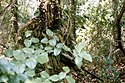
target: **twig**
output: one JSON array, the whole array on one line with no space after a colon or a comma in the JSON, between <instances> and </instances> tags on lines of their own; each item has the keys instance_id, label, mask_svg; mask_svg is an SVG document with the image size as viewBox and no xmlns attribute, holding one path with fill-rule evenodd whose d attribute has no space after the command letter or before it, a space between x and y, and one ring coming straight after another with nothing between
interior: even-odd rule
<instances>
[{"instance_id":1,"label":"twig","mask_svg":"<svg viewBox=\"0 0 125 83\"><path fill-rule=\"evenodd\" d=\"M63 53L61 54L63 55L65 59L67 59L70 63L66 63L69 64L71 63L73 65L71 66L76 66L75 61L74 63L74 58L67 54ZM81 69L95 78L103 82L103 80L99 77L96 75L92 73L87 70L82 66ZM79 68L79 70L80 70L80 69Z\"/></svg>"},{"instance_id":2,"label":"twig","mask_svg":"<svg viewBox=\"0 0 125 83\"><path fill-rule=\"evenodd\" d=\"M103 82L103 80L101 78L94 74L88 71L82 66L81 65L81 69L89 74L95 78Z\"/></svg>"}]
</instances>

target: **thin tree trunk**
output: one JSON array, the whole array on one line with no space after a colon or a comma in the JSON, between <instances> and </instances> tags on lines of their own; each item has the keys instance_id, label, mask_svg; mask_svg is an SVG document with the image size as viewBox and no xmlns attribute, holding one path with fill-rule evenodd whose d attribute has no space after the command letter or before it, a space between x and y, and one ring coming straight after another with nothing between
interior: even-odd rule
<instances>
[{"instance_id":1,"label":"thin tree trunk","mask_svg":"<svg viewBox=\"0 0 125 83\"><path fill-rule=\"evenodd\" d=\"M71 0L71 9L72 13L71 11L72 21L72 27L71 31L73 31L71 33L72 39L75 39L75 21L76 9L76 1L75 0Z\"/></svg>"},{"instance_id":2,"label":"thin tree trunk","mask_svg":"<svg viewBox=\"0 0 125 83\"><path fill-rule=\"evenodd\" d=\"M2 9L1 4L2 1L0 0L0 13Z\"/></svg>"},{"instance_id":3,"label":"thin tree trunk","mask_svg":"<svg viewBox=\"0 0 125 83\"><path fill-rule=\"evenodd\" d=\"M17 0L14 0L14 3L11 10L12 16L13 20L12 18L12 23L14 32L17 32L18 28L18 12L17 14L18 9L17 4ZM13 2L13 0L10 1Z\"/></svg>"},{"instance_id":4,"label":"thin tree trunk","mask_svg":"<svg viewBox=\"0 0 125 83\"><path fill-rule=\"evenodd\" d=\"M121 31L121 27L120 23L122 18L125 11L125 2L124 0L123 6L121 10L119 15L118 15L116 20L117 32L117 39L118 47L123 53L125 56L125 51L122 44L122 38Z\"/></svg>"}]
</instances>

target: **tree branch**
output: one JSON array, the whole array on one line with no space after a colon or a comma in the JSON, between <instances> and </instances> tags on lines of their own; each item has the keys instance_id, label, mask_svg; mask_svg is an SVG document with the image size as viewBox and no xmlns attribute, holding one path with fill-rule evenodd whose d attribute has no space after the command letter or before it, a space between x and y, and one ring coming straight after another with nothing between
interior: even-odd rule
<instances>
[{"instance_id":1,"label":"tree branch","mask_svg":"<svg viewBox=\"0 0 125 83\"><path fill-rule=\"evenodd\" d=\"M63 60L61 60L64 64L69 66L74 67L74 66L77 67L74 61L74 58L67 54L63 53L62 52L63 57L61 59ZM82 66L81 65L81 70L78 68L77 69L81 71L82 70L83 71L87 73L97 79L103 82L103 80L101 78L87 70Z\"/></svg>"},{"instance_id":2,"label":"tree branch","mask_svg":"<svg viewBox=\"0 0 125 83\"><path fill-rule=\"evenodd\" d=\"M120 23L122 18L125 11L125 2L124 0L123 6L121 10L119 15L118 16L116 20L117 32L117 39L118 47L123 53L125 56L125 52L123 48L121 34L121 27Z\"/></svg>"},{"instance_id":3,"label":"tree branch","mask_svg":"<svg viewBox=\"0 0 125 83\"><path fill-rule=\"evenodd\" d=\"M7 11L11 9L14 4L15 4L16 0L13 0L9 5L5 7L3 11L0 11L0 26L1 26L5 15Z\"/></svg>"}]
</instances>

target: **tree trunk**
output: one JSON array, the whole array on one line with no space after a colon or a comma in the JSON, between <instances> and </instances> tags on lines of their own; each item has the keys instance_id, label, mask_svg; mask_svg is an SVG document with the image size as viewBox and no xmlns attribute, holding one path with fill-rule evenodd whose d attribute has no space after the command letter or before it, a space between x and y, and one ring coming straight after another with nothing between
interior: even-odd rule
<instances>
[{"instance_id":1,"label":"tree trunk","mask_svg":"<svg viewBox=\"0 0 125 83\"><path fill-rule=\"evenodd\" d=\"M116 21L117 31L117 39L118 47L123 53L125 55L125 51L123 46L122 43L122 36L121 32L122 28L121 30L121 23L120 25L121 21L121 20L125 11L125 2L124 0L123 5L118 16L117 17ZM125 57L125 56L124 56L124 57Z\"/></svg>"},{"instance_id":2,"label":"tree trunk","mask_svg":"<svg viewBox=\"0 0 125 83\"><path fill-rule=\"evenodd\" d=\"M13 1L13 5L11 9L12 17L11 16L12 20L12 22L11 20L13 27L15 33L18 29L18 12L17 14L18 9L17 4L18 6L17 1L18 0L11 0L11 4Z\"/></svg>"}]
</instances>

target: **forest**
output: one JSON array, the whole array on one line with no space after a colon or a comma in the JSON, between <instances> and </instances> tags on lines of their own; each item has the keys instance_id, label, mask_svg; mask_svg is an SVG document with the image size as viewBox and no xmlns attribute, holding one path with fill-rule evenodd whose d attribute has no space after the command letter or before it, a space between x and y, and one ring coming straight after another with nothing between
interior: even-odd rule
<instances>
[{"instance_id":1,"label":"forest","mask_svg":"<svg viewBox=\"0 0 125 83\"><path fill-rule=\"evenodd\" d=\"M125 83L125 21L124 23L125 17L124 13L125 11L125 0L0 0L0 83Z\"/></svg>"}]
</instances>

